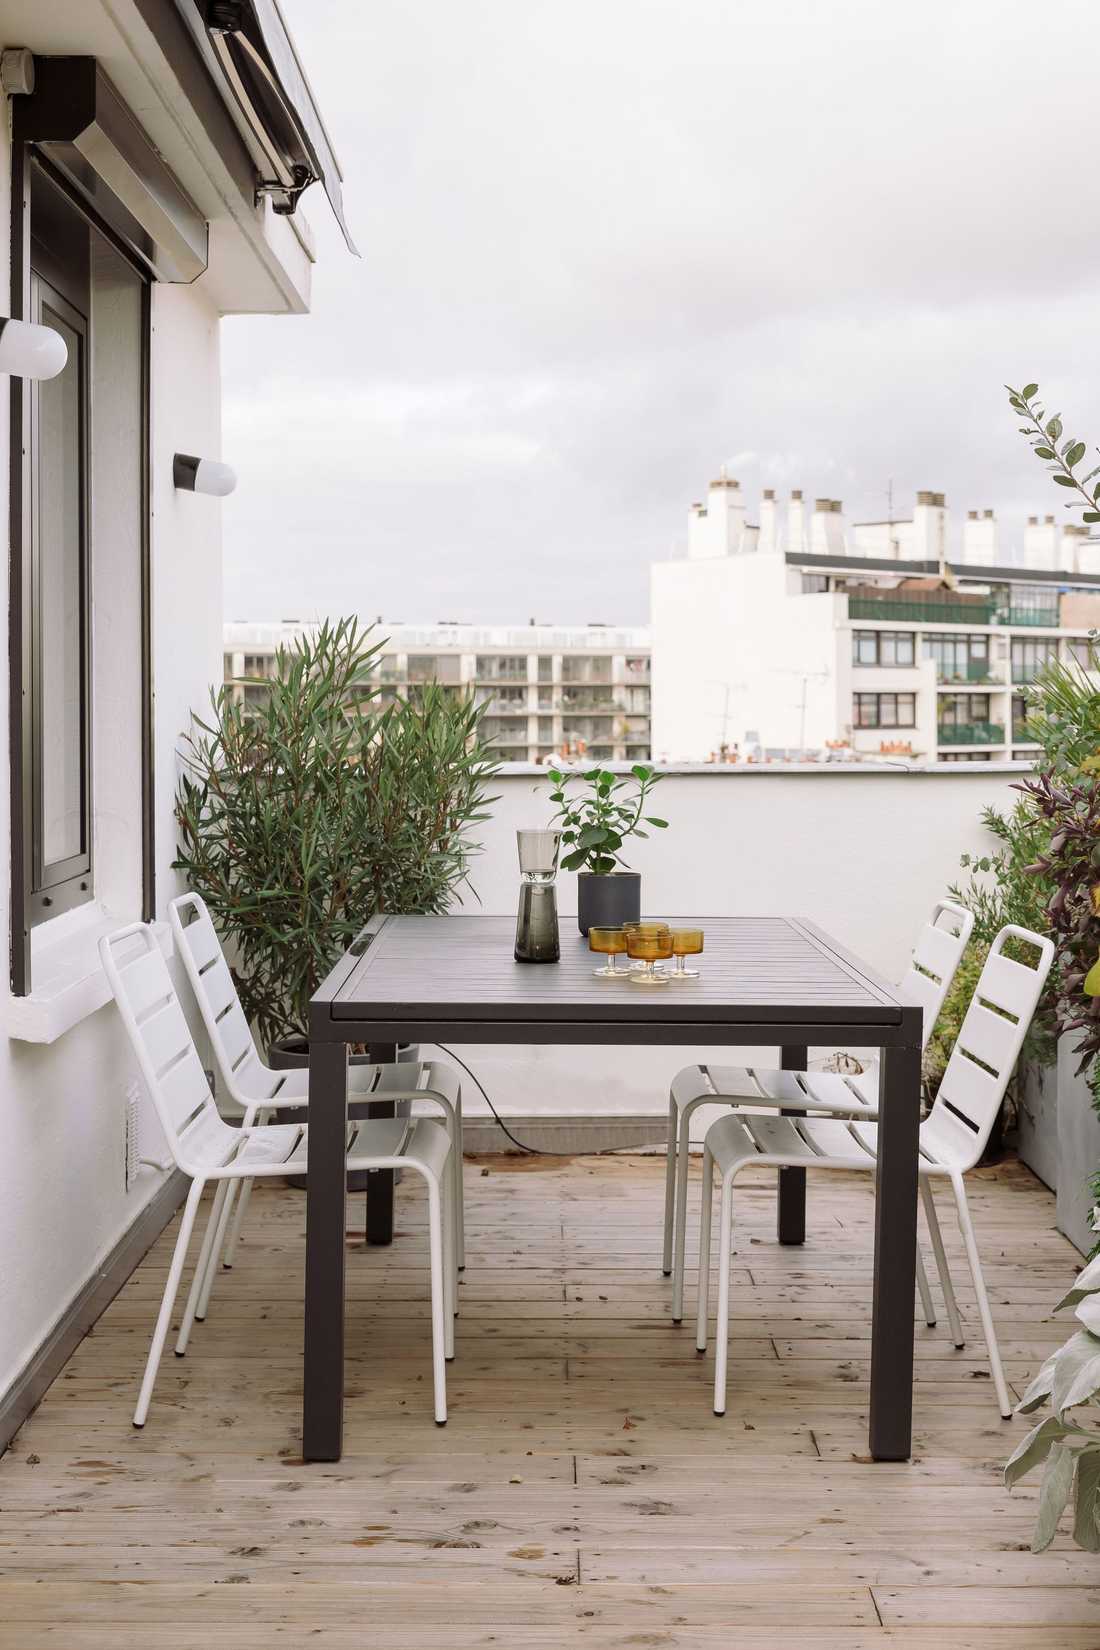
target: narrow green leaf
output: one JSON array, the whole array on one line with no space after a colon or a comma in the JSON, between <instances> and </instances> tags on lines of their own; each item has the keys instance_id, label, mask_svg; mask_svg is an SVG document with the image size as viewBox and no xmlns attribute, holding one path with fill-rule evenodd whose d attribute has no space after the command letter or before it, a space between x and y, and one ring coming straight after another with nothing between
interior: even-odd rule
<instances>
[{"instance_id":1,"label":"narrow green leaf","mask_svg":"<svg viewBox=\"0 0 1100 1650\"><path fill-rule=\"evenodd\" d=\"M1056 456L1055 452L1049 447L1045 445L1036 445L1033 450L1035 451L1036 455L1045 460L1053 460Z\"/></svg>"},{"instance_id":2,"label":"narrow green leaf","mask_svg":"<svg viewBox=\"0 0 1100 1650\"><path fill-rule=\"evenodd\" d=\"M1039 387L1037 383L1031 383L1025 386L1020 393L1021 399L1028 401L1032 399L1038 392Z\"/></svg>"},{"instance_id":3,"label":"narrow green leaf","mask_svg":"<svg viewBox=\"0 0 1100 1650\"><path fill-rule=\"evenodd\" d=\"M1040 1491L1039 1512L1031 1544L1032 1551L1037 1553L1046 1549L1052 1542L1062 1514L1070 1495L1074 1477L1075 1461L1074 1453L1060 1443L1054 1443L1049 1454Z\"/></svg>"},{"instance_id":4,"label":"narrow green leaf","mask_svg":"<svg viewBox=\"0 0 1100 1650\"><path fill-rule=\"evenodd\" d=\"M1004 1469L1004 1481L1010 1488L1031 1470L1045 1461L1052 1446L1066 1435L1068 1428L1057 1416L1048 1416L1029 1432L1011 1456Z\"/></svg>"},{"instance_id":5,"label":"narrow green leaf","mask_svg":"<svg viewBox=\"0 0 1100 1650\"><path fill-rule=\"evenodd\" d=\"M1055 483L1064 487L1072 488L1076 486L1074 478L1059 473L1055 473L1052 478Z\"/></svg>"},{"instance_id":6,"label":"narrow green leaf","mask_svg":"<svg viewBox=\"0 0 1100 1650\"><path fill-rule=\"evenodd\" d=\"M1077 465L1085 455L1086 450L1086 444L1082 441L1075 441L1068 451L1065 455L1066 462L1071 469Z\"/></svg>"}]
</instances>

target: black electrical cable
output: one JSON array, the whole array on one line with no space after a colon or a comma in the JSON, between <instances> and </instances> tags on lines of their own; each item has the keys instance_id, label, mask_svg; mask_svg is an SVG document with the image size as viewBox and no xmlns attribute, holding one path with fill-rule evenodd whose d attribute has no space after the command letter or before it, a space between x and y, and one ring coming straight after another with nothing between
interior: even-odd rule
<instances>
[{"instance_id":1,"label":"black electrical cable","mask_svg":"<svg viewBox=\"0 0 1100 1650\"><path fill-rule=\"evenodd\" d=\"M457 1063L476 1085L489 1108L494 1119L504 1134L520 1151L530 1155L557 1157L566 1157L578 1155L574 1153L551 1152L541 1148L536 1148L519 1140L506 1125L480 1079L464 1060L450 1046L435 1042L434 1046ZM614 1155L625 1148L610 1147L591 1152L584 1152L585 1156Z\"/></svg>"},{"instance_id":2,"label":"black electrical cable","mask_svg":"<svg viewBox=\"0 0 1100 1650\"><path fill-rule=\"evenodd\" d=\"M541 1155L556 1156L561 1154L549 1152L524 1143L515 1136L504 1122L484 1086L476 1074L453 1049L441 1043L434 1045L458 1064L475 1083L489 1108L493 1117L504 1134L520 1151L532 1155Z\"/></svg>"}]
</instances>

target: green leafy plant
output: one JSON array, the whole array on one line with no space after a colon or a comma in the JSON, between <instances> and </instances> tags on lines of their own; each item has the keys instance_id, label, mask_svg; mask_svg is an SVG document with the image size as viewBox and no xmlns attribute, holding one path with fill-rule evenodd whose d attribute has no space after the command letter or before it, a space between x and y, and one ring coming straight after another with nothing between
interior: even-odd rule
<instances>
[{"instance_id":1,"label":"green leafy plant","mask_svg":"<svg viewBox=\"0 0 1100 1650\"><path fill-rule=\"evenodd\" d=\"M1079 477L1076 472L1086 457L1087 443L1075 437L1063 439L1064 431L1061 415L1048 416L1039 402L1039 384L1030 382L1019 391L1006 384L1010 404L1014 411L1026 419L1019 432L1027 437L1037 457L1046 464L1055 484L1074 493L1077 497L1065 507L1083 509L1082 519L1086 524L1100 522L1100 481L1090 491L1089 486L1100 473L1100 463Z\"/></svg>"},{"instance_id":2,"label":"green leafy plant","mask_svg":"<svg viewBox=\"0 0 1100 1650\"><path fill-rule=\"evenodd\" d=\"M230 949L242 1006L264 1041L306 1035L309 998L373 912L442 912L467 876L472 829L487 818L486 784L496 769L478 738L479 712L466 700L451 700L430 683L416 698L380 708L372 671L381 647L353 618L330 623L279 650L263 703L243 706L229 684L212 691L209 719L196 718L182 750L184 768L175 805L180 840L175 865L202 896Z\"/></svg>"},{"instance_id":3,"label":"green leafy plant","mask_svg":"<svg viewBox=\"0 0 1100 1650\"><path fill-rule=\"evenodd\" d=\"M562 842L568 848L561 861L564 870L585 870L603 876L626 864L619 853L627 838L649 836L643 825L666 830L668 821L644 812L651 791L662 776L642 763L631 768L629 776L616 776L613 772L597 767L583 773L550 769L551 799L558 807L552 819L561 823ZM578 795L577 786L588 788Z\"/></svg>"},{"instance_id":4,"label":"green leafy plant","mask_svg":"<svg viewBox=\"0 0 1100 1650\"><path fill-rule=\"evenodd\" d=\"M1018 1406L1018 1413L1031 1414L1048 1402L1052 1412L1034 1427L1006 1464L1005 1481L1010 1487L1031 1471L1043 1466L1038 1516L1031 1549L1037 1553L1050 1546L1067 1503L1073 1498L1073 1540L1088 1552L1100 1553L1100 1430L1068 1418L1068 1411L1079 1410L1093 1417L1100 1404L1100 1258L1088 1263L1056 1310L1073 1307L1082 1328L1044 1363Z\"/></svg>"}]
</instances>

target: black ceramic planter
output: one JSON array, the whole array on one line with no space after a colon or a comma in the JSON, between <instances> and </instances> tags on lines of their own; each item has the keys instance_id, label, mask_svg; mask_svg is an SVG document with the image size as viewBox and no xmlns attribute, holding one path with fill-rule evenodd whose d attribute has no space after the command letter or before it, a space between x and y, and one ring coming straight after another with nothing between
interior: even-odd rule
<instances>
[{"instance_id":1,"label":"black ceramic planter","mask_svg":"<svg viewBox=\"0 0 1100 1650\"><path fill-rule=\"evenodd\" d=\"M272 1043L268 1049L268 1065L275 1070L300 1069L309 1065L309 1045L304 1038L286 1038ZM308 1116L307 1106L281 1109L272 1120L280 1122L306 1123ZM367 1184L367 1171L357 1171L347 1174L347 1191L365 1191ZM419 1061L419 1045L401 1044L398 1048L398 1062ZM351 1119L367 1118L368 1113L367 1103L349 1099L348 1114ZM349 1056L349 1067L372 1064L367 1054L353 1054ZM306 1180L303 1175L287 1177L286 1185L305 1190ZM397 1107L398 1114L408 1113L409 1102L400 1102ZM355 1079L352 1074L349 1078L349 1096L355 1093Z\"/></svg>"},{"instance_id":2,"label":"black ceramic planter","mask_svg":"<svg viewBox=\"0 0 1100 1650\"><path fill-rule=\"evenodd\" d=\"M641 914L640 873L627 871L600 875L588 872L578 873L578 925L581 933L587 936L590 926L618 926L626 922L639 920Z\"/></svg>"}]
</instances>

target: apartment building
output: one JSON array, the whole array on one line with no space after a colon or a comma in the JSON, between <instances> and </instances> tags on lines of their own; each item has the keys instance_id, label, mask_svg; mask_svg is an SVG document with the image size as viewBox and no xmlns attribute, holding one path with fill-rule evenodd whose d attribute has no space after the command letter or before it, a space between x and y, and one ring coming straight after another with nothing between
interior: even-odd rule
<instances>
[{"instance_id":1,"label":"apartment building","mask_svg":"<svg viewBox=\"0 0 1100 1650\"><path fill-rule=\"evenodd\" d=\"M687 558L655 564L652 571L653 749L654 759L698 761L804 754L819 758L911 757L944 762L1028 758L1033 748L1026 737L1024 689L1047 660L1058 657L1092 667L1089 631L1100 624L1100 542L1080 526L1030 518L1019 546L1002 547L993 510L971 511L954 531L942 493L920 492L911 517L846 525L840 501L818 498L810 511L796 489L781 514L774 492L765 490L752 523L739 483L723 475L710 485L706 502L691 506Z\"/></svg>"},{"instance_id":2,"label":"apartment building","mask_svg":"<svg viewBox=\"0 0 1100 1650\"><path fill-rule=\"evenodd\" d=\"M378 624L378 637L385 638L376 673L382 700L411 695L430 680L485 707L481 727L500 761L545 763L566 756L609 761L638 761L650 757L650 655L648 630L642 627L526 625L488 626L442 623L428 625ZM224 632L224 675L243 699L262 699L276 649L312 627L307 621L287 620L280 623L228 623Z\"/></svg>"}]
</instances>

